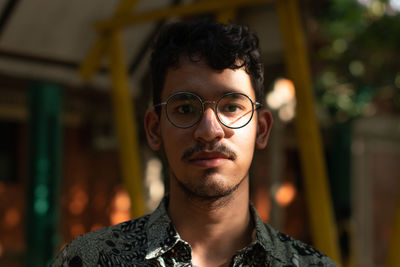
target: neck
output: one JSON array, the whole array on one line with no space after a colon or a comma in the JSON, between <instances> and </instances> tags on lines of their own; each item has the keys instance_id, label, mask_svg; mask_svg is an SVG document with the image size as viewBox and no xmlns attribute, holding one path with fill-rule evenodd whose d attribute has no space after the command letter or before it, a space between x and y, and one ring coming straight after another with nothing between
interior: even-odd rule
<instances>
[{"instance_id":1,"label":"neck","mask_svg":"<svg viewBox=\"0 0 400 267\"><path fill-rule=\"evenodd\" d=\"M181 238L188 242L192 246L193 264L201 266L219 266L228 264L235 252L248 245L251 241L253 226L249 208L249 191L248 176L240 184L237 189L227 196L216 199L204 199L197 197L190 196L178 186L171 184L170 201L169 200L168 211L171 219Z\"/></svg>"}]
</instances>

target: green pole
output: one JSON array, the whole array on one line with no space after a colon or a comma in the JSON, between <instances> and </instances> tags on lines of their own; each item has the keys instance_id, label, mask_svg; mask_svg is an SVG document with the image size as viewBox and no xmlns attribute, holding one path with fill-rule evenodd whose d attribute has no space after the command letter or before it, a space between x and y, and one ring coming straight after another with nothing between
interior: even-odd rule
<instances>
[{"instance_id":1,"label":"green pole","mask_svg":"<svg viewBox=\"0 0 400 267\"><path fill-rule=\"evenodd\" d=\"M27 243L26 266L47 266L53 257L56 250L57 240L56 236L58 221L58 201L60 176L61 148L61 108L62 98L61 89L59 85L48 83L34 83L29 90L29 106L30 116L29 127L30 125L29 142L30 155L29 162L29 180L27 206Z\"/></svg>"}]
</instances>

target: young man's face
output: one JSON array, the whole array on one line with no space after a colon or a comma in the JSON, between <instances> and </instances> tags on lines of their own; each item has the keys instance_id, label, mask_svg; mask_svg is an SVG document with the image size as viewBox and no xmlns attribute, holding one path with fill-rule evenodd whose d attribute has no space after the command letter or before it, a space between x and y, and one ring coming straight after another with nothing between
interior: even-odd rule
<instances>
[{"instance_id":1,"label":"young man's face","mask_svg":"<svg viewBox=\"0 0 400 267\"><path fill-rule=\"evenodd\" d=\"M154 149L163 148L169 164L171 178L171 187L175 185L186 192L195 196L205 198L216 198L226 196L235 191L245 179L248 179L248 172L253 157L253 153L257 140L258 115L255 110L252 120L245 126L238 129L232 129L222 125L217 119L215 111L215 104L207 103L205 107L203 116L199 122L191 127L184 129L175 127L167 118L165 110L166 106L163 106L160 118L154 118L154 111L152 115L154 124L145 124L149 139L149 131L153 131L159 138L152 146L151 136L148 144ZM194 63L187 60L181 60L178 68L170 68L167 72L161 98L163 102L170 96L178 92L189 92L197 95L204 101L217 101L222 95L232 92L239 92L248 96L255 103L255 94L248 74L243 69L216 71L202 61ZM256 145L261 148L266 145L266 139L264 144ZM268 121L267 129L270 126Z\"/></svg>"}]
</instances>

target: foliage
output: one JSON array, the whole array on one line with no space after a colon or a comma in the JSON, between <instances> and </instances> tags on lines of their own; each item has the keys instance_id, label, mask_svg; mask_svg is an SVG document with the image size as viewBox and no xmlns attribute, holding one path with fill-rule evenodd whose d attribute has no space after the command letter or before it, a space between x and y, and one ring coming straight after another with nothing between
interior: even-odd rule
<instances>
[{"instance_id":1,"label":"foliage","mask_svg":"<svg viewBox=\"0 0 400 267\"><path fill-rule=\"evenodd\" d=\"M312 62L314 68L316 93L320 104L327 109L334 120L342 122L359 116L372 115L376 113L400 113L400 11L396 11L388 1L378 0L325 0L308 10L310 14L309 21L311 30L310 34L313 47Z\"/></svg>"}]
</instances>

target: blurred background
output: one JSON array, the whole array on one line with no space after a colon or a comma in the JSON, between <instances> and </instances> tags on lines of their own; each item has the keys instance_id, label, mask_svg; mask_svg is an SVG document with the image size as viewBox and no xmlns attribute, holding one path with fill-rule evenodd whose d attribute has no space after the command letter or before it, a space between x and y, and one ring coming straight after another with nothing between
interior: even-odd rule
<instances>
[{"instance_id":1,"label":"blurred background","mask_svg":"<svg viewBox=\"0 0 400 267\"><path fill-rule=\"evenodd\" d=\"M231 21L245 24L258 34L265 68L266 105L273 113L275 121L267 149L256 152L251 172L251 197L262 219L285 233L319 248L343 266L400 266L397 254L400 249L400 0L230 0L81 0L0 0L0 266L46 266L61 247L79 235L153 211L167 190L167 168L160 158L148 148L143 130L143 116L151 101L151 87L148 64L151 42L161 27L168 22L204 17L210 17L222 22Z\"/></svg>"}]
</instances>

